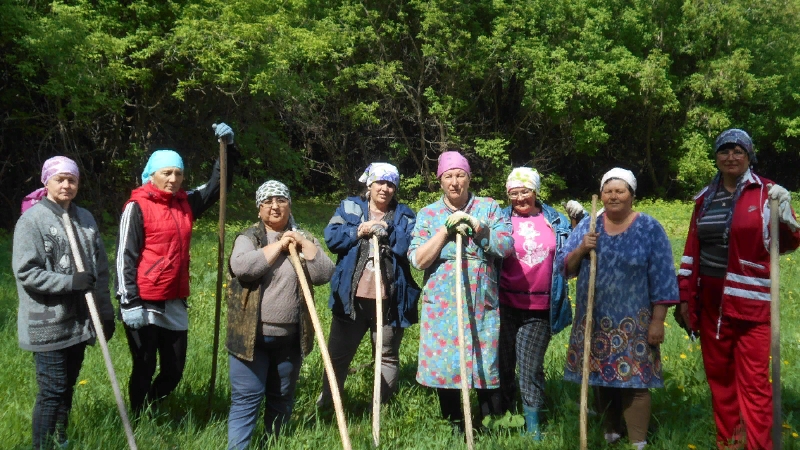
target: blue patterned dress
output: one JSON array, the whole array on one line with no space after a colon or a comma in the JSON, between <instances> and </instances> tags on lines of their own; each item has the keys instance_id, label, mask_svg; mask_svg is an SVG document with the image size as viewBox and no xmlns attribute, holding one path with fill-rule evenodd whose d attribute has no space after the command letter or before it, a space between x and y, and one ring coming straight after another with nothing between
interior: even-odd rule
<instances>
[{"instance_id":1,"label":"blue patterned dress","mask_svg":"<svg viewBox=\"0 0 800 450\"><path fill-rule=\"evenodd\" d=\"M463 211L480 220L483 228L488 227L488 233L481 232L482 241L477 243L471 238L465 238L462 253L463 294L467 373L471 375L471 388L495 388L499 386L498 360L499 316L498 290L495 260L503 258L513 252L513 241L510 221L503 215L497 203L490 198L472 196ZM455 238L451 238L441 250L439 257L425 272L425 281L422 293L417 381L424 386L457 389L461 385L455 288L456 277L455 254ZM453 212L441 199L419 211L408 253L409 259L416 268L416 249L425 243L444 225L447 218Z\"/></svg>"},{"instance_id":2,"label":"blue patterned dress","mask_svg":"<svg viewBox=\"0 0 800 450\"><path fill-rule=\"evenodd\" d=\"M611 236L605 232L603 216L597 217L597 266L591 346L589 385L631 388L663 388L663 381L659 347L648 345L647 336L654 304L674 304L678 302L678 290L670 242L660 223L646 214L640 213L623 233ZM577 285L576 312L568 349L565 376L566 380L581 383L581 377L590 263L588 256L581 262ZM586 218L578 225L558 255L557 266L564 271L566 256L578 247L589 228L590 219Z\"/></svg>"}]
</instances>

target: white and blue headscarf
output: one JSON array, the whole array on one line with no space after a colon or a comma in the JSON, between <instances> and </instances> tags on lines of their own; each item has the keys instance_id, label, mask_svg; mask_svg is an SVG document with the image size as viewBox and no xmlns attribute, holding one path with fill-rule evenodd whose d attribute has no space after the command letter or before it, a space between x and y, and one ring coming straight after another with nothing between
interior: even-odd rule
<instances>
[{"instance_id":1,"label":"white and blue headscarf","mask_svg":"<svg viewBox=\"0 0 800 450\"><path fill-rule=\"evenodd\" d=\"M289 188L284 184L275 180L268 180L259 187L256 192L256 203L257 209L266 200L269 198L278 196L286 198L289 202L290 207L292 202ZM293 231L294 231L298 228L292 213L290 215L288 224L288 228Z\"/></svg>"},{"instance_id":2,"label":"white and blue headscarf","mask_svg":"<svg viewBox=\"0 0 800 450\"><path fill-rule=\"evenodd\" d=\"M392 164L376 162L369 165L359 179L359 182L365 183L369 187L374 181L385 181L393 183L396 188L399 188L400 175L398 169Z\"/></svg>"}]
</instances>

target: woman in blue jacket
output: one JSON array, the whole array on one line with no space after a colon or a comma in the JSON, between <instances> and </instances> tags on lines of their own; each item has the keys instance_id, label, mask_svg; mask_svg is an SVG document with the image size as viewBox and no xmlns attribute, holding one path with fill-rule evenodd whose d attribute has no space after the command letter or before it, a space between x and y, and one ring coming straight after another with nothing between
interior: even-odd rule
<instances>
[{"instance_id":1,"label":"woman in blue jacket","mask_svg":"<svg viewBox=\"0 0 800 450\"><path fill-rule=\"evenodd\" d=\"M507 179L506 189L511 204L503 212L512 222L515 253L503 260L499 283L500 297L500 389L505 410L515 410L517 385L514 371L519 364L519 383L527 432L536 440L542 439L539 429L540 411L544 405L544 358L551 337L572 323L572 312L569 301L567 284L561 272L554 267L555 257L573 228L566 217L538 199L540 176L536 170L523 167L514 169ZM583 208L578 205L571 214L583 213Z\"/></svg>"},{"instance_id":2,"label":"woman in blue jacket","mask_svg":"<svg viewBox=\"0 0 800 450\"><path fill-rule=\"evenodd\" d=\"M396 167L386 163L371 163L359 180L368 186L365 195L350 197L342 201L324 231L325 243L337 257L336 269L331 282L331 293L329 304L333 314L329 336L328 346L339 389L342 393L349 366L365 333L370 330L373 350L379 348L382 355L382 369L381 401L386 402L396 389L399 371L399 351L404 329L418 321L417 301L421 290L412 278L406 253L410 243L410 236L415 224L415 214L408 206L397 202L395 195L400 176ZM381 278L383 306L383 342L375 344L376 331L375 278L378 274ZM326 377L316 405L323 406L331 403L331 390ZM373 255L372 235L379 237L380 255ZM380 257L380 275L374 271L374 259Z\"/></svg>"}]
</instances>

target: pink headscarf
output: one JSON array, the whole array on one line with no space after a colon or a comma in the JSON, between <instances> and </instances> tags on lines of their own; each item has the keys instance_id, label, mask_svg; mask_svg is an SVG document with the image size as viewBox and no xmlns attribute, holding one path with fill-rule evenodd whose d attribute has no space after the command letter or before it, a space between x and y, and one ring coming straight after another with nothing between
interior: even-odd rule
<instances>
[{"instance_id":1,"label":"pink headscarf","mask_svg":"<svg viewBox=\"0 0 800 450\"><path fill-rule=\"evenodd\" d=\"M469 164L466 158L457 151L445 151L440 155L438 159L437 178L440 178L444 172L453 169L463 169L467 174L471 175L471 172Z\"/></svg>"},{"instance_id":2,"label":"pink headscarf","mask_svg":"<svg viewBox=\"0 0 800 450\"><path fill-rule=\"evenodd\" d=\"M69 158L62 156L55 156L45 161L43 165L40 179L43 185L46 185L49 180L55 175L63 173L69 174L79 178L80 174L77 164ZM28 209L46 197L47 193L46 188L39 188L24 197L21 206L21 212L23 213Z\"/></svg>"}]
</instances>

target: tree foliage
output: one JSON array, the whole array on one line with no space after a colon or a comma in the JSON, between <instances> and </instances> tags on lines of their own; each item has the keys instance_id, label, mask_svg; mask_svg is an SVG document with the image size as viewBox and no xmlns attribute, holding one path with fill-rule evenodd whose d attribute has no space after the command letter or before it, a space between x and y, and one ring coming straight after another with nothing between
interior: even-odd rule
<instances>
[{"instance_id":1,"label":"tree foliage","mask_svg":"<svg viewBox=\"0 0 800 450\"><path fill-rule=\"evenodd\" d=\"M444 148L461 147L469 156L475 173L476 189L487 195L502 195L503 180L512 166L531 165L544 173L546 193L555 198L594 191L601 173L618 164L636 172L642 195L685 197L707 182L716 170L710 158L712 139L723 129L736 126L750 131L759 152L759 171L794 190L800 187L790 168L800 163L800 101L799 0L566 0L562 2L493 0L288 1L240 0L92 0L41 2L0 0L0 101L5 112L0 133L3 224L13 224L21 196L36 187L42 161L55 154L65 154L78 160L85 174L80 200L115 216L150 151L169 146L183 154L196 181L201 182L216 152L209 125L221 119L233 124L242 152L240 188L248 189L268 178L281 178L301 193L320 194L355 190L358 175L370 161L385 160L398 164L404 176L402 196L414 197L437 188L434 177L437 156Z\"/></svg>"}]
</instances>

